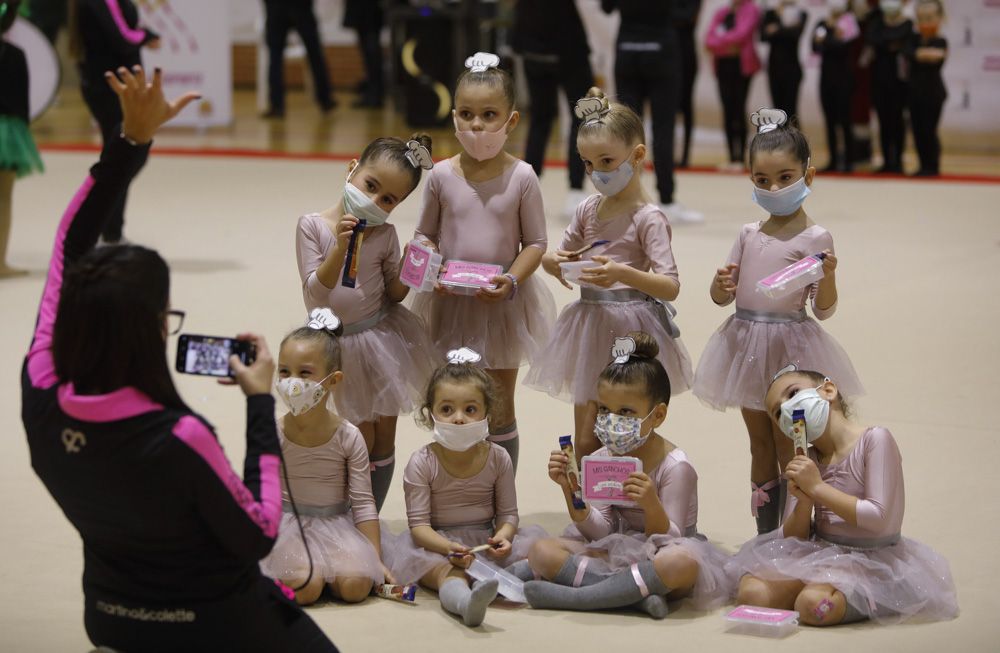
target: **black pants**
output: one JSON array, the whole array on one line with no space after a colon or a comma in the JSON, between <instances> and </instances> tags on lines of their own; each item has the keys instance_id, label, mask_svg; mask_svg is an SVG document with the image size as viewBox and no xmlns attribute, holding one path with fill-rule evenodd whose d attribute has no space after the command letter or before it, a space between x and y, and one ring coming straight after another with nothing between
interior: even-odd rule
<instances>
[{"instance_id":1,"label":"black pants","mask_svg":"<svg viewBox=\"0 0 1000 653\"><path fill-rule=\"evenodd\" d=\"M802 79L802 73L801 68L795 67L786 68L771 65L768 71L768 78L769 88L774 108L781 109L788 115L789 119L797 118L797 102Z\"/></svg>"},{"instance_id":2,"label":"black pants","mask_svg":"<svg viewBox=\"0 0 1000 653\"><path fill-rule=\"evenodd\" d=\"M118 98L108 86L103 76L95 79L81 70L81 90L84 101L99 126L104 143L121 135L122 114ZM101 235L105 241L115 242L120 240L123 236L124 214L128 191L125 189L115 206Z\"/></svg>"},{"instance_id":3,"label":"black pants","mask_svg":"<svg viewBox=\"0 0 1000 653\"><path fill-rule=\"evenodd\" d=\"M284 51L289 31L293 29L298 33L305 47L314 83L315 98L321 108L328 109L333 105L330 95L330 85L326 63L311 0L266 0L266 39L269 52L269 93L271 110L280 112L284 110Z\"/></svg>"},{"instance_id":4,"label":"black pants","mask_svg":"<svg viewBox=\"0 0 1000 653\"><path fill-rule=\"evenodd\" d=\"M616 57L615 70L616 88L621 102L631 107L639 116L643 117L645 102L649 101L652 120L653 140L653 156L660 202L664 204L672 204L675 187L674 174L674 127L680 95L681 69L675 42L661 44L661 50L630 50L619 47Z\"/></svg>"},{"instance_id":5,"label":"black pants","mask_svg":"<svg viewBox=\"0 0 1000 653\"><path fill-rule=\"evenodd\" d=\"M364 29L357 29L358 41L358 46L362 56L366 74L364 99L371 102L382 102L384 94L383 65L383 54L380 39L381 28L367 25Z\"/></svg>"},{"instance_id":6,"label":"black pants","mask_svg":"<svg viewBox=\"0 0 1000 653\"><path fill-rule=\"evenodd\" d=\"M746 111L746 103L750 79L742 74L739 57L721 57L716 60L716 72L720 98L723 110L723 125L726 136L730 162L745 163L745 150L747 138Z\"/></svg>"},{"instance_id":7,"label":"black pants","mask_svg":"<svg viewBox=\"0 0 1000 653\"><path fill-rule=\"evenodd\" d=\"M905 144L905 125L904 114L907 90L905 84L894 75L875 73L872 82L872 99L878 117L880 142L885 170L891 172L902 172L902 156Z\"/></svg>"},{"instance_id":8,"label":"black pants","mask_svg":"<svg viewBox=\"0 0 1000 653\"><path fill-rule=\"evenodd\" d=\"M919 172L936 175L940 173L940 166L941 146L937 131L943 107L947 96L938 94L926 94L919 90L911 90L909 109L913 135L920 162Z\"/></svg>"},{"instance_id":9,"label":"black pants","mask_svg":"<svg viewBox=\"0 0 1000 653\"><path fill-rule=\"evenodd\" d=\"M843 170L851 169L854 159L854 140L851 116L851 82L846 76L846 70L838 75L824 75L821 79L820 88L820 98L825 121L827 143L829 151L829 167ZM836 79L826 79L829 76Z\"/></svg>"},{"instance_id":10,"label":"black pants","mask_svg":"<svg viewBox=\"0 0 1000 653\"><path fill-rule=\"evenodd\" d=\"M542 173L545 152L552 126L558 115L558 89L562 87L569 103L572 120L568 142L567 156L570 187L574 189L583 189L584 165L576 149L576 138L580 121L572 111L577 100L585 95L595 81L587 57L560 58L556 61L539 60L526 55L524 65L531 106L531 113L524 160L531 165L540 177Z\"/></svg>"},{"instance_id":11,"label":"black pants","mask_svg":"<svg viewBox=\"0 0 1000 653\"><path fill-rule=\"evenodd\" d=\"M684 137L680 162L680 168L689 166L691 140L694 122L693 98L694 86L698 70L698 59L694 33L694 28L686 29L677 29L681 66L681 88L678 106L683 118Z\"/></svg>"},{"instance_id":12,"label":"black pants","mask_svg":"<svg viewBox=\"0 0 1000 653\"><path fill-rule=\"evenodd\" d=\"M298 653L337 653L338 649L302 609L282 594L270 579L261 577L257 584L246 591L208 605L140 606L124 601L88 593L85 602L85 626L88 636L94 645L109 647L122 652L162 653L231 651L269 653L280 651L294 651ZM163 613L173 617L176 621L163 621ZM185 613L193 616L194 620L182 620Z\"/></svg>"}]
</instances>

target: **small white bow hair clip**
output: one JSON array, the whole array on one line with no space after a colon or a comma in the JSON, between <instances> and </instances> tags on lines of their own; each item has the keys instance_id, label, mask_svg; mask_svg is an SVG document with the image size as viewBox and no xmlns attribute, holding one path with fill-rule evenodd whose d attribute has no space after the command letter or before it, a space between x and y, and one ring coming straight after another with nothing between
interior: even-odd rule
<instances>
[{"instance_id":1,"label":"small white bow hair clip","mask_svg":"<svg viewBox=\"0 0 1000 653\"><path fill-rule=\"evenodd\" d=\"M599 121L610 112L611 108L607 98L593 97L586 97L577 100L574 110L574 114L585 124Z\"/></svg>"},{"instance_id":2,"label":"small white bow hair clip","mask_svg":"<svg viewBox=\"0 0 1000 653\"><path fill-rule=\"evenodd\" d=\"M780 369L772 378L772 383L785 374L799 371L799 367L795 364L791 363ZM824 377L824 382L831 381L830 377Z\"/></svg>"},{"instance_id":3,"label":"small white bow hair clip","mask_svg":"<svg viewBox=\"0 0 1000 653\"><path fill-rule=\"evenodd\" d=\"M480 354L469 348L465 347L462 347L458 349L449 351L447 354L447 359L449 364L454 364L458 365L463 364L472 364L480 362L482 358Z\"/></svg>"},{"instance_id":4,"label":"small white bow hair clip","mask_svg":"<svg viewBox=\"0 0 1000 653\"><path fill-rule=\"evenodd\" d=\"M421 168L425 170L429 170L433 168L434 164L433 160L429 151L424 145L415 140L409 140L406 144L407 150L405 154L406 158L414 168Z\"/></svg>"},{"instance_id":5,"label":"small white bow hair clip","mask_svg":"<svg viewBox=\"0 0 1000 653\"><path fill-rule=\"evenodd\" d=\"M337 334L342 325L341 320L333 313L331 309L325 308L316 308L311 311L309 316L308 327L317 330L326 330Z\"/></svg>"},{"instance_id":6,"label":"small white bow hair clip","mask_svg":"<svg viewBox=\"0 0 1000 653\"><path fill-rule=\"evenodd\" d=\"M750 119L752 124L757 127L758 134L766 133L775 130L780 126L786 124L788 118L786 112L779 109L765 108L761 108L752 114Z\"/></svg>"},{"instance_id":7,"label":"small white bow hair clip","mask_svg":"<svg viewBox=\"0 0 1000 653\"><path fill-rule=\"evenodd\" d=\"M612 363L621 364L628 362L629 358L636 350L636 343L634 339L630 337L619 337L615 339L611 352L614 358Z\"/></svg>"},{"instance_id":8,"label":"small white bow hair clip","mask_svg":"<svg viewBox=\"0 0 1000 653\"><path fill-rule=\"evenodd\" d=\"M497 68L500 63L500 57L496 54L485 52L478 52L467 58L464 66L472 72L484 72L491 68Z\"/></svg>"}]
</instances>

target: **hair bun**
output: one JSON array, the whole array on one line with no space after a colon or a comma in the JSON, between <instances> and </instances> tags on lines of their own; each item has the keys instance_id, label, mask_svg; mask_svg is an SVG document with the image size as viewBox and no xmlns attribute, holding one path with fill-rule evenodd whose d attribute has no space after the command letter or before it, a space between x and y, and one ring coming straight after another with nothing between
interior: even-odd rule
<instances>
[{"instance_id":1,"label":"hair bun","mask_svg":"<svg viewBox=\"0 0 1000 653\"><path fill-rule=\"evenodd\" d=\"M650 335L641 331L637 331L627 334L635 343L635 350L632 354L632 358L647 359L655 359L659 353L659 346L655 339Z\"/></svg>"}]
</instances>

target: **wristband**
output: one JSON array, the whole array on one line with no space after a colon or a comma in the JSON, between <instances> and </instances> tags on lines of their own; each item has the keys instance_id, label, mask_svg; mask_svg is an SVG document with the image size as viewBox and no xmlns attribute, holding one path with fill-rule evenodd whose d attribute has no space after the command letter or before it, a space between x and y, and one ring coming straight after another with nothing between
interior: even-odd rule
<instances>
[{"instance_id":1,"label":"wristband","mask_svg":"<svg viewBox=\"0 0 1000 653\"><path fill-rule=\"evenodd\" d=\"M513 300L517 293L518 289L518 281L516 276L508 272L501 275L510 279L512 283L512 290L506 299L508 300Z\"/></svg>"}]
</instances>

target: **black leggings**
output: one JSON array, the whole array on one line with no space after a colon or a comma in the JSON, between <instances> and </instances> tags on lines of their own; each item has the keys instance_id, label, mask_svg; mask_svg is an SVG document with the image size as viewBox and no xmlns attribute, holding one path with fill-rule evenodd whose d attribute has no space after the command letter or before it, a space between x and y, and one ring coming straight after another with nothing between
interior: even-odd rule
<instances>
[{"instance_id":1,"label":"black leggings","mask_svg":"<svg viewBox=\"0 0 1000 653\"><path fill-rule=\"evenodd\" d=\"M921 172L935 175L940 173L940 166L941 146L937 131L946 95L928 93L921 90L911 93L909 112L914 139L919 158Z\"/></svg>"},{"instance_id":2,"label":"black leggings","mask_svg":"<svg viewBox=\"0 0 1000 653\"><path fill-rule=\"evenodd\" d=\"M747 138L746 105L750 79L742 73L739 57L721 57L716 60L716 69L719 92L723 110L723 125L726 137L730 162L744 163L745 149Z\"/></svg>"},{"instance_id":3,"label":"black leggings","mask_svg":"<svg viewBox=\"0 0 1000 653\"><path fill-rule=\"evenodd\" d=\"M288 651L299 653L337 653L338 649L307 614L292 600L285 597L271 579L261 577L250 589L217 602L207 604L142 606L129 601L102 596L98 593L88 592L85 601L85 627L90 640L97 646L106 646L122 653L157 653L238 651L242 653Z\"/></svg>"},{"instance_id":4,"label":"black leggings","mask_svg":"<svg viewBox=\"0 0 1000 653\"><path fill-rule=\"evenodd\" d=\"M681 66L681 87L678 106L683 118L684 137L680 162L681 167L689 166L691 141L694 122L693 97L695 80L698 72L698 59L694 33L694 27L690 28L677 28Z\"/></svg>"},{"instance_id":5,"label":"black leggings","mask_svg":"<svg viewBox=\"0 0 1000 653\"><path fill-rule=\"evenodd\" d=\"M531 103L531 113L524 159L533 167L537 175L541 176L546 148L552 125L558 114L558 88L562 88L567 96L572 121L568 141L567 159L570 187L574 189L583 189L584 165L576 149L576 135L581 121L572 111L578 99L585 96L594 81L587 57L561 58L557 61L540 60L526 56L524 63L525 74Z\"/></svg>"},{"instance_id":6,"label":"black leggings","mask_svg":"<svg viewBox=\"0 0 1000 653\"><path fill-rule=\"evenodd\" d=\"M266 0L265 5L266 17L265 26L266 38L269 54L269 97L271 110L280 112L284 111L285 106L284 69L284 51L289 31L293 29L298 33L306 50L314 84L314 90L316 101L323 110L331 108L333 103L330 94L330 85L325 56L311 0Z\"/></svg>"},{"instance_id":7,"label":"black leggings","mask_svg":"<svg viewBox=\"0 0 1000 653\"><path fill-rule=\"evenodd\" d=\"M118 137L121 132L122 114L118 98L108 86L103 76L99 78L92 78L81 71L81 92L84 100L101 131L103 143ZM115 206L109 218L101 235L106 241L117 242L123 237L124 213L128 190L126 189Z\"/></svg>"},{"instance_id":8,"label":"black leggings","mask_svg":"<svg viewBox=\"0 0 1000 653\"><path fill-rule=\"evenodd\" d=\"M820 91L821 104L824 115L829 156L829 167L846 170L851 168L854 160L854 148L853 127L851 119L851 84L846 74L836 75L830 74L838 78L832 81L821 78Z\"/></svg>"}]
</instances>

